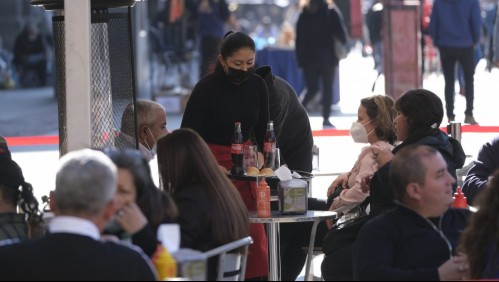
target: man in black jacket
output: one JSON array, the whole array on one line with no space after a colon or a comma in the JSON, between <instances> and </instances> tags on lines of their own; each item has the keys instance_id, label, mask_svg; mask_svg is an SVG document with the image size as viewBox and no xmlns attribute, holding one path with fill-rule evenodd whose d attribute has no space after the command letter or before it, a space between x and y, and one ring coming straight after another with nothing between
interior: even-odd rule
<instances>
[{"instance_id":1,"label":"man in black jacket","mask_svg":"<svg viewBox=\"0 0 499 282\"><path fill-rule=\"evenodd\" d=\"M101 241L100 234L107 223L115 213L115 199L117 183L117 169L110 159L101 152L87 149L69 153L60 160L60 164L56 177L56 186L54 196L50 203L56 217L51 220L49 225L48 234L41 238L0 248L0 281L25 280L61 280L65 281L72 280L156 280L156 273L147 257L137 248L110 241Z\"/></svg>"},{"instance_id":2,"label":"man in black jacket","mask_svg":"<svg viewBox=\"0 0 499 282\"><path fill-rule=\"evenodd\" d=\"M468 172L464 182L462 191L466 196L469 205L472 205L474 200L480 192L486 188L489 178L499 166L499 136L496 137L482 145L480 149L476 160L473 161L473 165Z\"/></svg>"},{"instance_id":3,"label":"man in black jacket","mask_svg":"<svg viewBox=\"0 0 499 282\"><path fill-rule=\"evenodd\" d=\"M447 171L447 163L439 151L432 147L425 145L409 145L399 151L393 158L390 170L390 178L397 203L395 208L367 222L360 231L354 247L354 280L460 280L468 277L468 261L466 255L454 252L460 233L465 226L470 212L466 209L450 209L453 199L453 185L456 179Z\"/></svg>"}]
</instances>

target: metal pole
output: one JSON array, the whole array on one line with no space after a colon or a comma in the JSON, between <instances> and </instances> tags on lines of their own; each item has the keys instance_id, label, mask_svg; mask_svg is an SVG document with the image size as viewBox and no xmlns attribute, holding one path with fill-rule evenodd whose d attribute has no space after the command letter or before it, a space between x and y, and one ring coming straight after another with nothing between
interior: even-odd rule
<instances>
[{"instance_id":1,"label":"metal pole","mask_svg":"<svg viewBox=\"0 0 499 282\"><path fill-rule=\"evenodd\" d=\"M268 223L267 225L268 231L267 229L268 235L268 248L270 253L269 256L270 259L269 264L269 281L281 281L280 256L280 250L279 223Z\"/></svg>"},{"instance_id":2,"label":"metal pole","mask_svg":"<svg viewBox=\"0 0 499 282\"><path fill-rule=\"evenodd\" d=\"M66 105L67 113L72 113L67 115L67 151L71 151L90 147L91 143L91 78L90 74L91 62L90 54L91 52L91 34L90 27L91 23L90 0L64 0L65 28L65 65L66 87Z\"/></svg>"}]
</instances>

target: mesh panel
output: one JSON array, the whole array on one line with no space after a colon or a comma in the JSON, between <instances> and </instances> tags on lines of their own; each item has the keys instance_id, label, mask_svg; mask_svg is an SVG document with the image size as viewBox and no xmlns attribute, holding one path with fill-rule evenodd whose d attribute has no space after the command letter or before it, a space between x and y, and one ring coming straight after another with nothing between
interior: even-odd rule
<instances>
[{"instance_id":1,"label":"mesh panel","mask_svg":"<svg viewBox=\"0 0 499 282\"><path fill-rule=\"evenodd\" d=\"M59 148L61 156L67 152L67 131L66 108L65 76L65 61L64 50L65 46L64 23L62 17L54 17L53 20L54 47L55 49L56 63L55 68L56 72L56 76L55 89L57 97L58 103L58 107L59 137Z\"/></svg>"},{"instance_id":2,"label":"mesh panel","mask_svg":"<svg viewBox=\"0 0 499 282\"><path fill-rule=\"evenodd\" d=\"M126 106L134 103L133 78L132 73L133 69L131 51L131 43L128 14L118 13L108 13L104 10L100 10L98 14L92 12L91 37L91 64L90 68L91 80L91 148L102 148L111 146L133 148L137 148L135 115L132 110L123 122L126 127L134 130L129 130L127 138L118 137L122 122L122 116ZM59 103L59 124L60 150L61 156L67 152L67 120L65 78L64 39L64 17L54 17L53 23L57 65L56 70L56 91Z\"/></svg>"}]
</instances>

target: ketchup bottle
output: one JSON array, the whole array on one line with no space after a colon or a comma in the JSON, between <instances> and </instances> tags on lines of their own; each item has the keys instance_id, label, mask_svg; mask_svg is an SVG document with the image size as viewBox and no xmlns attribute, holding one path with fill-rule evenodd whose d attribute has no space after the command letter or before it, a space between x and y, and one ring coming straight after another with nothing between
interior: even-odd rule
<instances>
[{"instance_id":1,"label":"ketchup bottle","mask_svg":"<svg viewBox=\"0 0 499 282\"><path fill-rule=\"evenodd\" d=\"M467 209L468 207L467 203L467 199L463 193L462 192L462 188L459 186L458 186L456 191L454 194L454 201L452 205L453 208L463 208Z\"/></svg>"},{"instance_id":2,"label":"ketchup bottle","mask_svg":"<svg viewBox=\"0 0 499 282\"><path fill-rule=\"evenodd\" d=\"M259 181L258 185L256 188L257 211L257 214L259 218L267 218L271 216L270 201L270 188L265 180L265 176L262 176Z\"/></svg>"}]
</instances>

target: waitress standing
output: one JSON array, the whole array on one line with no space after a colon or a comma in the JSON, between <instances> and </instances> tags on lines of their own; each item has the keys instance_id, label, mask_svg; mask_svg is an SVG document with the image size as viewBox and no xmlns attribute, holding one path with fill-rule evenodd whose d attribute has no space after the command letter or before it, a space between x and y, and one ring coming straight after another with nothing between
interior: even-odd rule
<instances>
[{"instance_id":1,"label":"waitress standing","mask_svg":"<svg viewBox=\"0 0 499 282\"><path fill-rule=\"evenodd\" d=\"M254 132L259 148L263 148L263 141L267 123L269 119L269 95L265 81L259 76L254 74L256 50L254 41L246 34L239 32L228 32L222 41L217 64L213 72L205 76L197 83L192 92L184 113L181 125L182 128L190 128L198 132L207 143L218 161L219 165L228 170L232 167L231 156L231 141L234 128L234 122L241 122L241 131L246 142ZM265 278L268 273L268 255L267 240L263 224L251 224L250 234L255 241L249 248L246 275L246 279L254 279ZM251 192L250 182L245 181L233 181L238 189L249 211L256 211L256 199Z\"/></svg>"}]
</instances>

